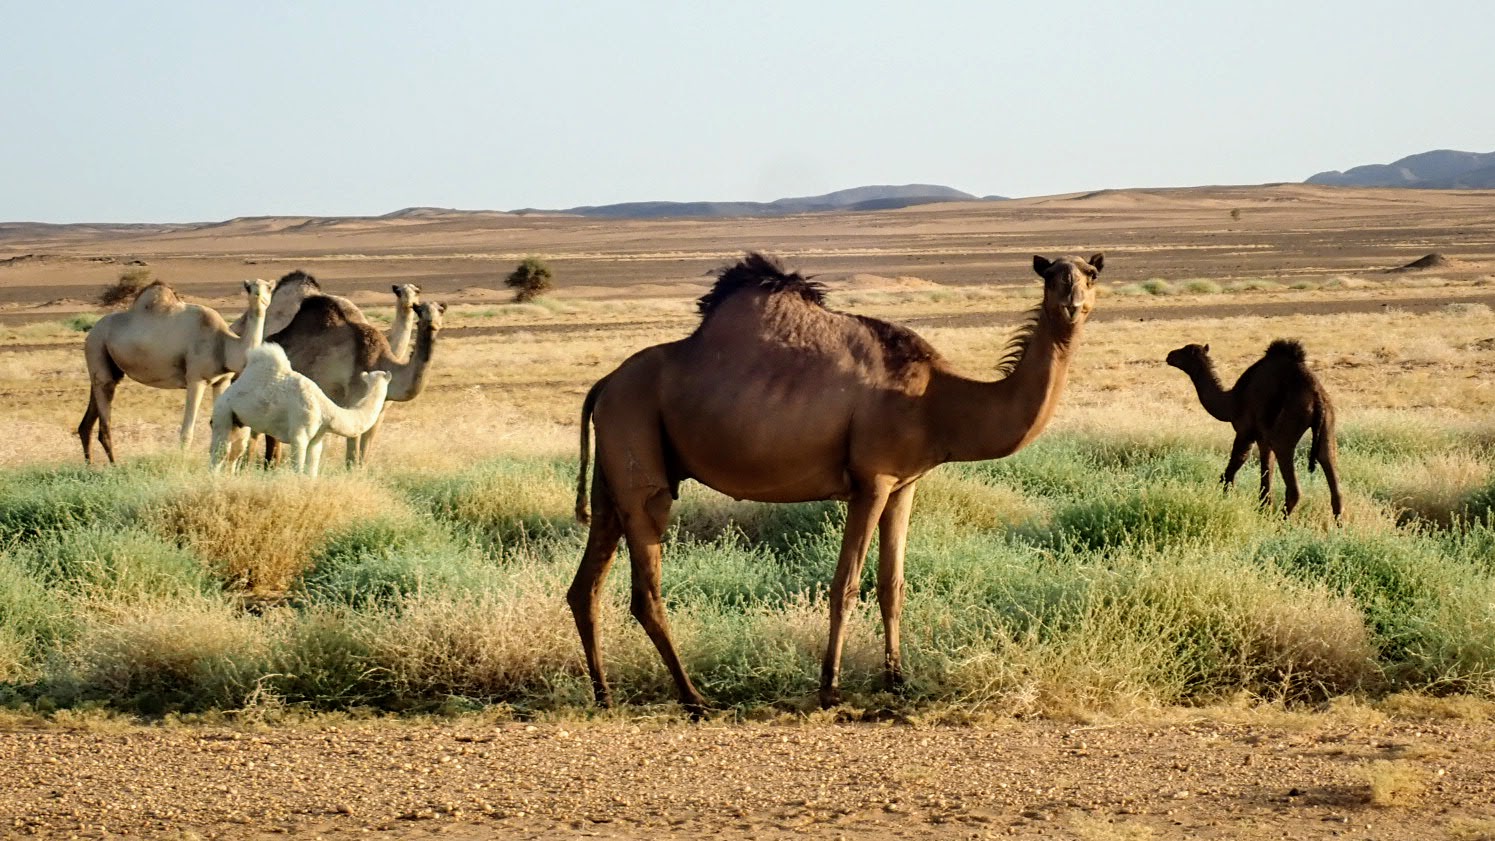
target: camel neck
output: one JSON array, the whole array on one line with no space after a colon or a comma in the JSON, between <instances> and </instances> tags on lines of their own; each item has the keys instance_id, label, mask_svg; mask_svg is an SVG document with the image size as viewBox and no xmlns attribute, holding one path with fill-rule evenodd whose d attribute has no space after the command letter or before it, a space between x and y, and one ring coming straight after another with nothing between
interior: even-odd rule
<instances>
[{"instance_id":1,"label":"camel neck","mask_svg":"<svg viewBox=\"0 0 1495 841\"><path fill-rule=\"evenodd\" d=\"M1203 407L1215 419L1228 422L1232 419L1230 392L1226 391L1212 365L1206 362L1203 367L1185 370L1196 389L1198 397Z\"/></svg>"},{"instance_id":2,"label":"camel neck","mask_svg":"<svg viewBox=\"0 0 1495 841\"><path fill-rule=\"evenodd\" d=\"M413 307L397 305L393 323L389 335L389 343L392 355L398 360L404 361L408 358L412 337L415 331L416 321L413 315Z\"/></svg>"},{"instance_id":3,"label":"camel neck","mask_svg":"<svg viewBox=\"0 0 1495 841\"><path fill-rule=\"evenodd\" d=\"M254 304L245 312L245 320L242 334L224 337L229 344L229 352L225 355L228 369L238 372L242 371L245 365L248 351L262 345L265 333L266 307Z\"/></svg>"},{"instance_id":4,"label":"camel neck","mask_svg":"<svg viewBox=\"0 0 1495 841\"><path fill-rule=\"evenodd\" d=\"M1047 314L1040 315L1018 361L1005 378L986 383L948 374L931 383L935 427L940 431L943 448L950 461L985 460L1007 456L1027 445L1042 432L1057 406L1059 396L1066 382L1070 356L1080 329L1066 324L1057 326Z\"/></svg>"},{"instance_id":5,"label":"camel neck","mask_svg":"<svg viewBox=\"0 0 1495 841\"><path fill-rule=\"evenodd\" d=\"M408 401L419 395L424 387L429 367L429 362L434 345L436 331L428 321L421 321L416 332L414 348L408 360L402 362L393 357L389 357L387 364L380 367L390 372L392 377L389 389L388 400L398 402Z\"/></svg>"}]
</instances>

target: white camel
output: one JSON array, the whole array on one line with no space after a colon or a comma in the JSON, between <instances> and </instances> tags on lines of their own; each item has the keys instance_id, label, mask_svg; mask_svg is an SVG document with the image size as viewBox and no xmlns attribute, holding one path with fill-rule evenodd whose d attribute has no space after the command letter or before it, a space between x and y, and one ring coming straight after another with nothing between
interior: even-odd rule
<instances>
[{"instance_id":1,"label":"white camel","mask_svg":"<svg viewBox=\"0 0 1495 841\"><path fill-rule=\"evenodd\" d=\"M97 434L111 464L114 460L110 428L113 397L120 380L126 377L155 388L187 390L186 401L179 436L182 447L190 446L200 401L210 385L216 396L227 384L228 376L244 368L246 351L262 342L271 289L268 281L255 279L242 284L249 298L241 333L233 332L215 309L184 303L169 286L158 282L141 291L128 310L105 315L88 331L83 348L90 381L89 405L77 430L87 462L91 460L90 438L97 422Z\"/></svg>"},{"instance_id":2,"label":"white camel","mask_svg":"<svg viewBox=\"0 0 1495 841\"><path fill-rule=\"evenodd\" d=\"M387 371L362 372L363 396L350 408L339 407L308 377L293 371L283 349L272 342L251 350L244 370L215 403L211 424L212 432L211 463L216 472L226 462L235 470L248 448L251 436L268 434L289 445L294 469L314 477L318 474L324 436L330 432L352 439L364 433L377 421L386 399L391 376Z\"/></svg>"}]
</instances>

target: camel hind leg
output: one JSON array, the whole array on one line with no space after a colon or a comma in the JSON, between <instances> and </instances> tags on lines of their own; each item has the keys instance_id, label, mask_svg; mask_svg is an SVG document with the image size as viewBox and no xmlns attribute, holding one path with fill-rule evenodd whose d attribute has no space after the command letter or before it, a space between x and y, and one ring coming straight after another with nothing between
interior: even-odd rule
<instances>
[{"instance_id":1,"label":"camel hind leg","mask_svg":"<svg viewBox=\"0 0 1495 841\"><path fill-rule=\"evenodd\" d=\"M105 452L110 464L116 463L113 451L110 419L113 399L118 383L118 379L92 383L88 406L78 428L77 433L81 441L86 463L91 463L91 440L96 427L98 440Z\"/></svg>"},{"instance_id":2,"label":"camel hind leg","mask_svg":"<svg viewBox=\"0 0 1495 841\"><path fill-rule=\"evenodd\" d=\"M701 717L707 709L706 701L690 680L674 646L664 605L661 582L662 567L661 538L667 526L672 497L668 488L656 488L639 496L631 505L619 505L625 539L628 545L632 577L631 611L653 643L676 684L681 703L694 719Z\"/></svg>"},{"instance_id":3,"label":"camel hind leg","mask_svg":"<svg viewBox=\"0 0 1495 841\"><path fill-rule=\"evenodd\" d=\"M90 397L88 406L77 430L82 446L86 462L91 462L91 439L96 425L98 439L112 465L115 461L111 432L112 404L117 387L125 374L109 355L106 348L97 341L85 341L85 359L90 381Z\"/></svg>"},{"instance_id":4,"label":"camel hind leg","mask_svg":"<svg viewBox=\"0 0 1495 841\"><path fill-rule=\"evenodd\" d=\"M606 576L614 560L623 528L617 511L605 489L600 473L595 476L592 490L594 515L590 521L587 542L579 568L566 595L580 638L597 705L609 708L614 702L605 676L598 625L600 618L599 596Z\"/></svg>"}]
</instances>

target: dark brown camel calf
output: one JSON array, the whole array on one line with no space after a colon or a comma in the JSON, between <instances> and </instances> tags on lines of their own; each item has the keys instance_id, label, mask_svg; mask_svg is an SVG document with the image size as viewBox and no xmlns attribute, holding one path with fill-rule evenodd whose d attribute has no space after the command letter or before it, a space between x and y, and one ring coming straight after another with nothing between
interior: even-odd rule
<instances>
[{"instance_id":1,"label":"dark brown camel calf","mask_svg":"<svg viewBox=\"0 0 1495 841\"><path fill-rule=\"evenodd\" d=\"M1169 352L1165 362L1190 376L1202 405L1214 418L1231 423L1236 434L1221 482L1231 486L1253 443L1257 445L1261 468L1261 504L1269 503L1274 456L1280 466L1286 488L1284 517L1291 515L1300 497L1293 458L1297 444L1306 431L1313 430L1307 469L1321 465L1330 491L1332 511L1337 519L1343 512L1337 476L1337 455L1333 406L1323 387L1305 365L1305 350L1297 341L1277 340L1271 343L1263 357L1246 369L1229 392L1224 389L1208 355L1209 345L1190 344Z\"/></svg>"}]
</instances>

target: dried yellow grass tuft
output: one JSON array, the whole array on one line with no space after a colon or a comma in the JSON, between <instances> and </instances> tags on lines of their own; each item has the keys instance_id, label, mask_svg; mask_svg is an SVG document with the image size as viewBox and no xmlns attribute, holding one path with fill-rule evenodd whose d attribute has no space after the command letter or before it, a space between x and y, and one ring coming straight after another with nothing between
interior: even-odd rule
<instances>
[{"instance_id":1,"label":"dried yellow grass tuft","mask_svg":"<svg viewBox=\"0 0 1495 841\"><path fill-rule=\"evenodd\" d=\"M300 475L208 477L189 483L165 498L148 516L148 526L164 537L193 550L216 570L230 587L260 594L282 592L307 568L315 551L335 532L350 523L376 518L399 518L411 516L409 510L385 488L353 476L310 480Z\"/></svg>"}]
</instances>

